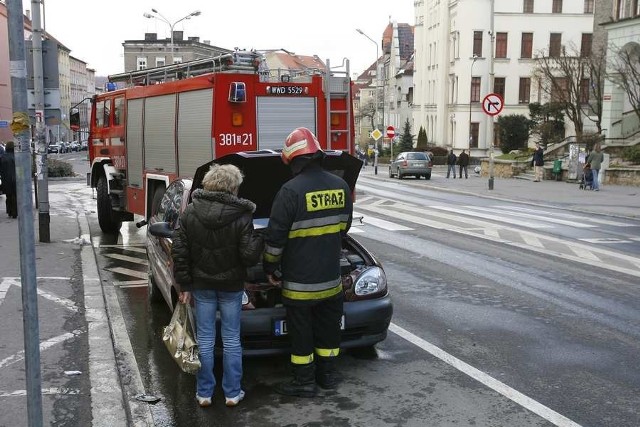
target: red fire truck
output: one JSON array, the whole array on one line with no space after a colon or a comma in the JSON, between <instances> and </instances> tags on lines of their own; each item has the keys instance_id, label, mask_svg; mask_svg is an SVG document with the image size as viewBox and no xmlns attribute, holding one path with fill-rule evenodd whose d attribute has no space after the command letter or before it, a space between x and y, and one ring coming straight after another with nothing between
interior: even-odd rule
<instances>
[{"instance_id":1,"label":"red fire truck","mask_svg":"<svg viewBox=\"0 0 640 427\"><path fill-rule=\"evenodd\" d=\"M88 146L91 165L90 183L97 191L97 208L100 227L106 233L117 233L123 221L134 221L134 213L147 219L155 209L169 183L177 177L190 177L199 166L215 158L240 151L281 149L284 139L295 127L304 126L315 132L323 149L354 152L353 84L349 76L348 59L336 70L332 70L328 59L324 69L269 69L263 55L253 51L237 51L217 57L109 76L110 86L117 82L126 82L127 88L110 91L95 96L91 101L90 132Z\"/></svg>"}]
</instances>

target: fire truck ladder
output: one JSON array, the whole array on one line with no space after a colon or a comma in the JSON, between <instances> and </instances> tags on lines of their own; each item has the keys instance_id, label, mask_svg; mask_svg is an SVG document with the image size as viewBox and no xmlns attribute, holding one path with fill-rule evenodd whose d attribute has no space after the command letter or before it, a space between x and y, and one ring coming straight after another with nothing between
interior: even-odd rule
<instances>
[{"instance_id":1,"label":"fire truck ladder","mask_svg":"<svg viewBox=\"0 0 640 427\"><path fill-rule=\"evenodd\" d=\"M151 85L164 82L192 77L206 73L219 72L257 72L259 65L263 59L262 55L254 51L235 51L235 52L224 54L218 56L146 69L125 72L108 76L110 82L125 82L128 86L141 85Z\"/></svg>"},{"instance_id":2,"label":"fire truck ladder","mask_svg":"<svg viewBox=\"0 0 640 427\"><path fill-rule=\"evenodd\" d=\"M351 118L353 114L353 106L351 94L352 89L351 85L349 65L349 60L345 57L341 66L342 70L331 70L330 61L328 58L327 63L328 76L325 80L325 90L327 114L327 145L328 149L332 149L331 144L333 134L347 133L347 147L351 148L353 143L351 135ZM331 114L334 113L347 118L346 120L342 120L341 123L345 123L346 129L331 129ZM331 110L331 98L346 98L347 110Z\"/></svg>"}]
</instances>

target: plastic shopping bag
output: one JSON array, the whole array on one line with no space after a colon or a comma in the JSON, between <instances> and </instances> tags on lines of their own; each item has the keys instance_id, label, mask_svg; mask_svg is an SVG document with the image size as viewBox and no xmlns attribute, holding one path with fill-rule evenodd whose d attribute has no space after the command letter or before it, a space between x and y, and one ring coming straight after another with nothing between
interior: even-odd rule
<instances>
[{"instance_id":1,"label":"plastic shopping bag","mask_svg":"<svg viewBox=\"0 0 640 427\"><path fill-rule=\"evenodd\" d=\"M184 373L194 374L199 370L201 366L192 313L190 305L179 302L175 307L171 321L163 330L163 341L169 352L178 365Z\"/></svg>"}]
</instances>

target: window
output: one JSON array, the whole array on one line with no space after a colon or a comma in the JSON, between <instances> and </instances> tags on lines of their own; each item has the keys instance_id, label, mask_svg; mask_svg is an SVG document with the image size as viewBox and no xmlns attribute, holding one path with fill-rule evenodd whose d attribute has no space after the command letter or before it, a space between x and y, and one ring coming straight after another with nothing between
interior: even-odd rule
<instances>
[{"instance_id":1,"label":"window","mask_svg":"<svg viewBox=\"0 0 640 427\"><path fill-rule=\"evenodd\" d=\"M111 99L110 99L103 101L103 126L105 127L109 127L110 125L110 119Z\"/></svg>"},{"instance_id":2,"label":"window","mask_svg":"<svg viewBox=\"0 0 640 427\"><path fill-rule=\"evenodd\" d=\"M559 57L561 54L561 37L562 37L561 33L551 33L550 35L549 50L549 56L552 57Z\"/></svg>"},{"instance_id":3,"label":"window","mask_svg":"<svg viewBox=\"0 0 640 427\"><path fill-rule=\"evenodd\" d=\"M582 104L586 104L589 102L590 96L590 79L586 78L582 79L581 78L580 87L580 101Z\"/></svg>"},{"instance_id":4,"label":"window","mask_svg":"<svg viewBox=\"0 0 640 427\"><path fill-rule=\"evenodd\" d=\"M137 57L137 70L142 70L147 68L147 58L145 57Z\"/></svg>"},{"instance_id":5,"label":"window","mask_svg":"<svg viewBox=\"0 0 640 427\"><path fill-rule=\"evenodd\" d=\"M480 95L481 77L472 77L471 86L471 95L470 102L480 102Z\"/></svg>"},{"instance_id":6,"label":"window","mask_svg":"<svg viewBox=\"0 0 640 427\"><path fill-rule=\"evenodd\" d=\"M534 0L524 0L523 3L523 13L533 13L534 11Z\"/></svg>"},{"instance_id":7,"label":"window","mask_svg":"<svg viewBox=\"0 0 640 427\"><path fill-rule=\"evenodd\" d=\"M582 35L581 46L581 57L585 58L590 56L592 52L592 38L593 38L591 33L583 33Z\"/></svg>"},{"instance_id":8,"label":"window","mask_svg":"<svg viewBox=\"0 0 640 427\"><path fill-rule=\"evenodd\" d=\"M183 61L182 57L180 56L174 56L173 61L174 64L182 63Z\"/></svg>"},{"instance_id":9,"label":"window","mask_svg":"<svg viewBox=\"0 0 640 427\"><path fill-rule=\"evenodd\" d=\"M558 77L553 80L552 85L551 102L565 102L568 98L568 90L567 79Z\"/></svg>"},{"instance_id":10,"label":"window","mask_svg":"<svg viewBox=\"0 0 640 427\"><path fill-rule=\"evenodd\" d=\"M532 58L533 38L533 33L522 33L521 46L521 58Z\"/></svg>"},{"instance_id":11,"label":"window","mask_svg":"<svg viewBox=\"0 0 640 427\"><path fill-rule=\"evenodd\" d=\"M521 77L519 84L519 103L524 104L529 104L530 100L531 78L527 77Z\"/></svg>"},{"instance_id":12,"label":"window","mask_svg":"<svg viewBox=\"0 0 640 427\"><path fill-rule=\"evenodd\" d=\"M507 51L508 33L502 32L498 32L496 35L496 47L495 58L507 58Z\"/></svg>"},{"instance_id":13,"label":"window","mask_svg":"<svg viewBox=\"0 0 640 427\"><path fill-rule=\"evenodd\" d=\"M493 92L500 95L504 100L505 94L506 78L502 77L495 77L494 80L494 87Z\"/></svg>"},{"instance_id":14,"label":"window","mask_svg":"<svg viewBox=\"0 0 640 427\"><path fill-rule=\"evenodd\" d=\"M156 63L155 67L160 67L165 65L165 57L156 57L155 59Z\"/></svg>"},{"instance_id":15,"label":"window","mask_svg":"<svg viewBox=\"0 0 640 427\"><path fill-rule=\"evenodd\" d=\"M587 14L593 14L594 12L594 0L585 0L584 3L584 13Z\"/></svg>"},{"instance_id":16,"label":"window","mask_svg":"<svg viewBox=\"0 0 640 427\"><path fill-rule=\"evenodd\" d=\"M470 135L469 148L477 148L478 146L479 127L479 123L477 122L472 122L471 124Z\"/></svg>"},{"instance_id":17,"label":"window","mask_svg":"<svg viewBox=\"0 0 640 427\"><path fill-rule=\"evenodd\" d=\"M552 7L552 13L562 13L562 8L563 4L562 0L553 0Z\"/></svg>"},{"instance_id":18,"label":"window","mask_svg":"<svg viewBox=\"0 0 640 427\"><path fill-rule=\"evenodd\" d=\"M473 46L473 55L474 55L478 57L482 57L483 31L474 31Z\"/></svg>"},{"instance_id":19,"label":"window","mask_svg":"<svg viewBox=\"0 0 640 427\"><path fill-rule=\"evenodd\" d=\"M124 109L124 97L119 97L115 99L114 104L114 126L125 124L122 122L122 118Z\"/></svg>"},{"instance_id":20,"label":"window","mask_svg":"<svg viewBox=\"0 0 640 427\"><path fill-rule=\"evenodd\" d=\"M105 103L99 102L97 103L96 104L95 125L95 126L99 128L103 127L104 123L103 121L104 119L104 104Z\"/></svg>"}]
</instances>

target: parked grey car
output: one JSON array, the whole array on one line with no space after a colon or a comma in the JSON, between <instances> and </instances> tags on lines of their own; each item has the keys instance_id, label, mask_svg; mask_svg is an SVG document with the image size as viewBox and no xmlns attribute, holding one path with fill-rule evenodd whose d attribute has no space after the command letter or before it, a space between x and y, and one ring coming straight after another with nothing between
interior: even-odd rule
<instances>
[{"instance_id":1,"label":"parked grey car","mask_svg":"<svg viewBox=\"0 0 640 427\"><path fill-rule=\"evenodd\" d=\"M190 202L192 191L201 186L202 179L212 163L232 163L242 170L244 177L238 196L252 200L257 206L254 216L254 224L257 229L266 227L269 219L273 200L280 187L291 177L290 168L283 163L279 152L268 150L254 152L242 152L225 156L203 165L196 172L193 179L179 178L172 182L163 194L158 192L153 204L147 235L147 251L149 263L149 298L151 302L162 302L171 309L175 308L180 288L173 276L171 249L173 232L179 225L179 216ZM341 348L356 348L369 347L385 339L393 312L393 307L384 270L379 260L348 233L343 239L341 258L342 277L345 301L342 322ZM248 275L245 285L241 323L241 337L244 355L251 356L290 352L286 319L286 310L281 301L281 288L270 285L263 271L262 264L258 264L247 269ZM353 191L363 162L348 154L338 151L327 151L323 166L344 179Z\"/></svg>"},{"instance_id":2,"label":"parked grey car","mask_svg":"<svg viewBox=\"0 0 640 427\"><path fill-rule=\"evenodd\" d=\"M419 179L423 175L428 181L431 177L432 165L432 160L429 154L425 152L412 151L410 152L400 152L397 156L389 165L389 177L393 178L395 176L401 179L408 175L414 176Z\"/></svg>"}]
</instances>

